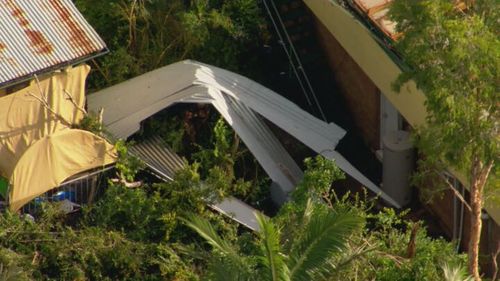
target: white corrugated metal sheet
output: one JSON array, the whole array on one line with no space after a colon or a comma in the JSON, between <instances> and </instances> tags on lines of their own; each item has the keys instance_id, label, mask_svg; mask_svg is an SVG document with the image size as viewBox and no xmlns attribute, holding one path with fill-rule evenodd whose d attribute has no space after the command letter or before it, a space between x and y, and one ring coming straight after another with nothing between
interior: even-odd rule
<instances>
[{"instance_id":1,"label":"white corrugated metal sheet","mask_svg":"<svg viewBox=\"0 0 500 281\"><path fill-rule=\"evenodd\" d=\"M184 161L170 148L169 148L161 138L157 136L153 136L141 142L136 143L129 148L129 152L140 159L155 173L162 179L173 180L176 172L184 167Z\"/></svg>"},{"instance_id":2,"label":"white corrugated metal sheet","mask_svg":"<svg viewBox=\"0 0 500 281\"><path fill-rule=\"evenodd\" d=\"M306 112L288 100L269 89L249 79L226 70L192 61L183 61L156 70L88 96L89 109L96 112L104 108L103 120L109 131L117 137L126 138L139 130L142 121L174 103L191 102L211 103L235 130L269 176L280 188L274 199L283 200L302 177L302 172L268 127L260 118L264 117L318 153L336 162L340 168L392 205L399 207L396 202L368 179L339 154L334 150L339 140L345 135L345 131L333 123L326 123Z\"/></svg>"},{"instance_id":3,"label":"white corrugated metal sheet","mask_svg":"<svg viewBox=\"0 0 500 281\"><path fill-rule=\"evenodd\" d=\"M168 182L174 180L175 174L184 167L185 164L181 158L157 136L151 136L144 141L133 145L128 149L131 153L142 160L157 177ZM258 211L242 201L230 196L219 202L209 204L209 207L222 214L227 216L254 231L259 231L259 227L255 215Z\"/></svg>"},{"instance_id":4,"label":"white corrugated metal sheet","mask_svg":"<svg viewBox=\"0 0 500 281\"><path fill-rule=\"evenodd\" d=\"M0 88L4 87L17 81L26 79L33 75L74 63L80 62L85 59L106 52L106 45L75 7L71 0L0 0Z\"/></svg>"}]
</instances>

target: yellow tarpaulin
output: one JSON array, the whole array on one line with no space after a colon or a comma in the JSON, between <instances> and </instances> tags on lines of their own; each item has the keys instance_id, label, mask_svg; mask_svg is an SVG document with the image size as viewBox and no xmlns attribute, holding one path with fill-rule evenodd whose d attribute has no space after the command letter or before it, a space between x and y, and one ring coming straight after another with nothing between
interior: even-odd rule
<instances>
[{"instance_id":1,"label":"yellow tarpaulin","mask_svg":"<svg viewBox=\"0 0 500 281\"><path fill-rule=\"evenodd\" d=\"M84 171L110 164L116 161L116 153L112 145L100 137L86 131L71 129L72 125L79 123L85 114L84 109L85 97L84 93L85 81L90 69L87 65L84 65L54 73L49 77L40 80L34 79L29 86L12 94L0 98L0 175L8 179L10 183L9 190L9 201L11 210L17 210L37 196L60 185L65 179Z\"/></svg>"},{"instance_id":2,"label":"yellow tarpaulin","mask_svg":"<svg viewBox=\"0 0 500 281\"><path fill-rule=\"evenodd\" d=\"M37 196L44 193L49 190L60 185L64 180L71 176L90 169L104 166L112 163L116 161L116 155L113 146L103 139L87 131L72 129L68 129L47 136L30 146L20 159L16 166L10 179L10 210L17 210Z\"/></svg>"},{"instance_id":3,"label":"yellow tarpaulin","mask_svg":"<svg viewBox=\"0 0 500 281\"><path fill-rule=\"evenodd\" d=\"M90 68L84 65L56 73L45 79L39 81L33 80L29 86L15 93L0 98L0 175L9 179L16 164L25 151L35 142L48 135L67 128L72 124L78 123L85 114L78 108L83 108L84 100L85 81Z\"/></svg>"}]
</instances>

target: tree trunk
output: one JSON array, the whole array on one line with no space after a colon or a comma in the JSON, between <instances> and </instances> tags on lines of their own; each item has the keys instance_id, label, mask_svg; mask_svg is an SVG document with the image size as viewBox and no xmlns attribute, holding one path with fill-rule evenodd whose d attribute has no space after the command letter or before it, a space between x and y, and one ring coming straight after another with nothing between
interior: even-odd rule
<instances>
[{"instance_id":1,"label":"tree trunk","mask_svg":"<svg viewBox=\"0 0 500 281\"><path fill-rule=\"evenodd\" d=\"M484 165L476 156L473 162L471 179L470 204L472 210L471 215L470 237L468 253L468 265L469 272L473 277L475 281L481 281L479 270L479 249L482 226L481 213L483 205L483 191L493 164L493 160L486 165Z\"/></svg>"},{"instance_id":2,"label":"tree trunk","mask_svg":"<svg viewBox=\"0 0 500 281\"><path fill-rule=\"evenodd\" d=\"M473 277L475 281L480 281L481 279L479 272L478 260L479 256L479 247L482 225L481 217L482 201L479 196L477 186L473 186L471 189L471 207L472 211L471 216L471 222L470 237L468 253L469 268L469 272Z\"/></svg>"}]
</instances>

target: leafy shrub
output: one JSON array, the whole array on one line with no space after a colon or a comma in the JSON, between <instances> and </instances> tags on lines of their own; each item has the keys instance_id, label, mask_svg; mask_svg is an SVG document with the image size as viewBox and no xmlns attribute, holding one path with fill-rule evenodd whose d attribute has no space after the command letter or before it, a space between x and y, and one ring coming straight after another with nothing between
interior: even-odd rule
<instances>
[{"instance_id":1,"label":"leafy shrub","mask_svg":"<svg viewBox=\"0 0 500 281\"><path fill-rule=\"evenodd\" d=\"M128 238L138 241L161 241L168 233L167 226L159 219L167 213L167 208L164 200L157 194L148 195L144 189L140 188L131 189L120 185L111 185L108 189L103 197L96 205L86 209L86 213L85 220L87 224L106 229L119 231L125 233Z\"/></svg>"},{"instance_id":2,"label":"leafy shrub","mask_svg":"<svg viewBox=\"0 0 500 281\"><path fill-rule=\"evenodd\" d=\"M122 140L118 140L115 144L115 148L118 154L118 158L115 166L118 172L119 179L130 182L134 181L135 177L139 170L144 169L145 165L141 160L127 152L129 144Z\"/></svg>"}]
</instances>

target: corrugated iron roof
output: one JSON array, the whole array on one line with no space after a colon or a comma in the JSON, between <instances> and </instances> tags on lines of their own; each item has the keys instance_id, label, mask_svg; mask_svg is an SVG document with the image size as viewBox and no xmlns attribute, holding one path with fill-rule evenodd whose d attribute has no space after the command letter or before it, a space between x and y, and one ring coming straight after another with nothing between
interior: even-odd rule
<instances>
[{"instance_id":1,"label":"corrugated iron roof","mask_svg":"<svg viewBox=\"0 0 500 281\"><path fill-rule=\"evenodd\" d=\"M174 152L159 136L153 136L128 148L133 155L139 158L148 166L155 176L165 181L173 181L176 172L182 169L185 165L181 157ZM254 231L259 231L260 227L256 220L255 213L259 213L257 210L236 198L230 196L219 202L213 202L207 201L210 208L230 218Z\"/></svg>"},{"instance_id":2,"label":"corrugated iron roof","mask_svg":"<svg viewBox=\"0 0 500 281\"><path fill-rule=\"evenodd\" d=\"M95 31L83 17L74 5L71 0L0 0L0 88L28 78L32 75L56 69L66 65L74 64L103 53L106 51L106 45Z\"/></svg>"},{"instance_id":3,"label":"corrugated iron roof","mask_svg":"<svg viewBox=\"0 0 500 281\"><path fill-rule=\"evenodd\" d=\"M129 150L133 155L139 158L162 179L169 180L173 180L176 172L180 170L184 167L184 163L181 157L176 154L172 149L168 147L160 137L156 136L153 136L141 142L137 143L131 146Z\"/></svg>"},{"instance_id":4,"label":"corrugated iron roof","mask_svg":"<svg viewBox=\"0 0 500 281\"><path fill-rule=\"evenodd\" d=\"M103 121L107 128L115 137L126 138L138 131L141 122L149 117L175 103L196 102L211 103L240 137L262 167L277 186L272 194L275 200L282 200L295 186L302 177L302 171L270 130L260 118L265 118L291 135L313 150L329 159L334 160L340 168L391 204L399 208L399 204L386 194L353 166L341 155L334 150L338 142L344 136L345 131L333 123L328 123L321 121L278 94L247 78L220 68L192 61L182 61L139 76L88 96L88 106L91 111L97 112L104 107ZM141 92L140 100L132 97Z\"/></svg>"}]
</instances>

